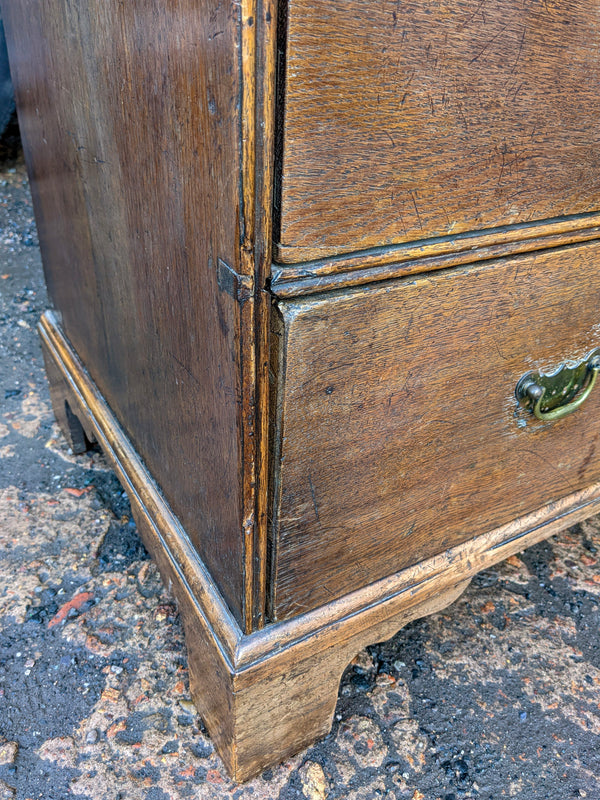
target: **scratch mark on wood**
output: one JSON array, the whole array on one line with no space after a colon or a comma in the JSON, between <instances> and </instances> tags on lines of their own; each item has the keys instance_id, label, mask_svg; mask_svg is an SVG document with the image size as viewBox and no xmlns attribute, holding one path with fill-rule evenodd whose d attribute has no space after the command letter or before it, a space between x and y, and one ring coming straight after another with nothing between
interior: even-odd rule
<instances>
[{"instance_id":1,"label":"scratch mark on wood","mask_svg":"<svg viewBox=\"0 0 600 800\"><path fill-rule=\"evenodd\" d=\"M505 26L494 36L493 36L479 52L479 53L470 60L469 64L472 64L478 60L483 54L493 43L506 29L507 26Z\"/></svg>"},{"instance_id":2,"label":"scratch mark on wood","mask_svg":"<svg viewBox=\"0 0 600 800\"><path fill-rule=\"evenodd\" d=\"M475 17L482 8L486 0L482 0L477 7L469 17L457 30L461 31L470 24ZM483 15L484 19L485 22L485 15Z\"/></svg>"},{"instance_id":3,"label":"scratch mark on wood","mask_svg":"<svg viewBox=\"0 0 600 800\"><path fill-rule=\"evenodd\" d=\"M585 472L587 468L591 462L596 450L596 445L595 440L597 439L597 435L594 440L591 444L590 448L586 456L580 466L577 473L579 478L583 479Z\"/></svg>"},{"instance_id":4,"label":"scratch mark on wood","mask_svg":"<svg viewBox=\"0 0 600 800\"><path fill-rule=\"evenodd\" d=\"M316 519L320 523L320 519L318 510L318 506L316 498L316 494L314 488L311 476L309 473L308 477L308 481L310 489L313 507Z\"/></svg>"},{"instance_id":5,"label":"scratch mark on wood","mask_svg":"<svg viewBox=\"0 0 600 800\"><path fill-rule=\"evenodd\" d=\"M409 193L411 197L415 210L419 226L420 227L422 231L423 229L423 225L420 216L417 203L414 194L413 190L409 190Z\"/></svg>"},{"instance_id":6,"label":"scratch mark on wood","mask_svg":"<svg viewBox=\"0 0 600 800\"><path fill-rule=\"evenodd\" d=\"M407 325L405 334L404 338L407 343L410 339L410 335L411 331L414 321L414 313L411 312Z\"/></svg>"},{"instance_id":7,"label":"scratch mark on wood","mask_svg":"<svg viewBox=\"0 0 600 800\"><path fill-rule=\"evenodd\" d=\"M516 58L512 68L510 69L511 74L514 73L521 56L525 40L526 32L526 28L524 28Z\"/></svg>"}]
</instances>

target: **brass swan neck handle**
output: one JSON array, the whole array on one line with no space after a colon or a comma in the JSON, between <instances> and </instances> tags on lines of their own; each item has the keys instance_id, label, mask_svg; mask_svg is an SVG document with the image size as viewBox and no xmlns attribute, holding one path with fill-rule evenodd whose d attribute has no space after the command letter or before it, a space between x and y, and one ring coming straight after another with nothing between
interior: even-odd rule
<instances>
[{"instance_id":1,"label":"brass swan neck handle","mask_svg":"<svg viewBox=\"0 0 600 800\"><path fill-rule=\"evenodd\" d=\"M542 421L553 421L561 419L580 408L594 389L600 368L600 349L596 349L582 362L574 364L564 363L549 375L542 372L529 372L520 379L516 388L516 398L522 406L529 408L536 418Z\"/></svg>"}]
</instances>

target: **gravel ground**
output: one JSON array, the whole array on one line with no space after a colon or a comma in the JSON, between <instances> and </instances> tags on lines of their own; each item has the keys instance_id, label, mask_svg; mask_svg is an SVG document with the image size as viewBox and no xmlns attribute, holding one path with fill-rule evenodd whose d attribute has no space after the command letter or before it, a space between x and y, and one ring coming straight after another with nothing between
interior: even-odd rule
<instances>
[{"instance_id":1,"label":"gravel ground","mask_svg":"<svg viewBox=\"0 0 600 800\"><path fill-rule=\"evenodd\" d=\"M179 798L310 798L380 798L418 800L457 800L461 798L547 800L600 799L600 755L599 520L586 522L478 576L460 600L442 613L410 625L389 642L364 650L346 670L340 689L333 730L325 740L240 788L230 782L190 701L184 642L177 612L137 536L125 495L98 450L74 458L53 420L35 325L47 303L25 169L21 156L0 163L0 373L3 404L0 419L0 798L175 800Z\"/></svg>"}]
</instances>

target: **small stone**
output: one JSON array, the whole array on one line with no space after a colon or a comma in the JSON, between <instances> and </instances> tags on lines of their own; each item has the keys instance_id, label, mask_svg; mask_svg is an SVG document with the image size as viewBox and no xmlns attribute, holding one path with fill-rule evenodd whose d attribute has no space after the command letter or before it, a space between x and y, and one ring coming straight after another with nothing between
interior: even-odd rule
<instances>
[{"instance_id":1,"label":"small stone","mask_svg":"<svg viewBox=\"0 0 600 800\"><path fill-rule=\"evenodd\" d=\"M356 672L365 674L366 673L374 670L375 666L372 656L365 650L362 650L351 662Z\"/></svg>"},{"instance_id":2,"label":"small stone","mask_svg":"<svg viewBox=\"0 0 600 800\"><path fill-rule=\"evenodd\" d=\"M327 784L322 767L318 763L309 761L304 764L300 771L302 784L302 791L305 797L309 800L325 800L327 796Z\"/></svg>"},{"instance_id":3,"label":"small stone","mask_svg":"<svg viewBox=\"0 0 600 800\"><path fill-rule=\"evenodd\" d=\"M127 727L125 720L120 720L114 723L107 729L106 734L107 738L114 739L118 733L121 733L125 731Z\"/></svg>"},{"instance_id":4,"label":"small stone","mask_svg":"<svg viewBox=\"0 0 600 800\"><path fill-rule=\"evenodd\" d=\"M0 765L9 765L14 763L18 753L18 744L15 742L3 742L0 746Z\"/></svg>"},{"instance_id":5,"label":"small stone","mask_svg":"<svg viewBox=\"0 0 600 800\"><path fill-rule=\"evenodd\" d=\"M506 559L506 563L516 568L522 568L524 565L520 558L516 555L513 555Z\"/></svg>"},{"instance_id":6,"label":"small stone","mask_svg":"<svg viewBox=\"0 0 600 800\"><path fill-rule=\"evenodd\" d=\"M16 798L16 789L10 786L6 783L0 779L0 800L13 800L13 798Z\"/></svg>"},{"instance_id":7,"label":"small stone","mask_svg":"<svg viewBox=\"0 0 600 800\"><path fill-rule=\"evenodd\" d=\"M116 703L120 698L120 694L117 689L112 687L108 687L103 690L101 697L102 701L107 702Z\"/></svg>"},{"instance_id":8,"label":"small stone","mask_svg":"<svg viewBox=\"0 0 600 800\"><path fill-rule=\"evenodd\" d=\"M95 744L98 740L99 736L97 729L91 729L87 734L85 740L87 744L91 744L91 745Z\"/></svg>"}]
</instances>

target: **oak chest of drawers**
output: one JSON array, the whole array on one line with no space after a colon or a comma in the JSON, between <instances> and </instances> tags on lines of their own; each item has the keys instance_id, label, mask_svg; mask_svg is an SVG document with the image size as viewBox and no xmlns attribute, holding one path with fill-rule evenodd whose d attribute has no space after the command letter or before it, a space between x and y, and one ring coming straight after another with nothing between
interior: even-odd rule
<instances>
[{"instance_id":1,"label":"oak chest of drawers","mask_svg":"<svg viewBox=\"0 0 600 800\"><path fill-rule=\"evenodd\" d=\"M40 324L55 412L76 452L96 439L108 454L129 495L141 534L177 596L185 625L193 696L228 769L241 780L294 752L329 730L341 671L362 646L387 638L410 620L437 610L457 597L477 571L600 509L599 393L593 390L600 363L600 21L584 2L369 2L365 0L107 1L11 0L2 6L52 310Z\"/></svg>"}]
</instances>

